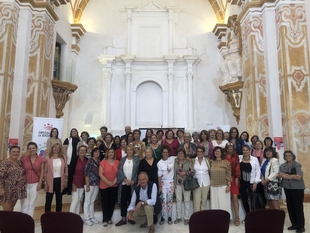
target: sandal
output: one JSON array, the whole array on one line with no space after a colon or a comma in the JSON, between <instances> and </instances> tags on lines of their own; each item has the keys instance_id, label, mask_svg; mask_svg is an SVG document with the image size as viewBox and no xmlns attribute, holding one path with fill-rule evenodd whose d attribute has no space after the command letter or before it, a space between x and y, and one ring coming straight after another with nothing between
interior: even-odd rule
<instances>
[{"instance_id":1,"label":"sandal","mask_svg":"<svg viewBox=\"0 0 310 233\"><path fill-rule=\"evenodd\" d=\"M235 217L234 225L237 226L241 225L240 224L240 220L239 217Z\"/></svg>"}]
</instances>

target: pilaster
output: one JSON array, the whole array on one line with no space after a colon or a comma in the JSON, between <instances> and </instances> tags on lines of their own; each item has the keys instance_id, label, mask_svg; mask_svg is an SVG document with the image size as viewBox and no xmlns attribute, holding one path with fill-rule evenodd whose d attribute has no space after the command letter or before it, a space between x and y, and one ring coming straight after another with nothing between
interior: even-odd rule
<instances>
[{"instance_id":1,"label":"pilaster","mask_svg":"<svg viewBox=\"0 0 310 233\"><path fill-rule=\"evenodd\" d=\"M0 129L1 127L0 136L0 160L6 158L7 156L8 141L9 137L12 120L11 118L12 116L11 108L12 104L12 93L14 81L14 72L16 64L16 58L17 36L18 26L20 14L20 10L16 2L13 0L12 1L0 2L0 15L1 13L0 28L3 30L0 30L0 81ZM15 137L19 138L20 134L18 132L14 132Z\"/></svg>"},{"instance_id":2,"label":"pilaster","mask_svg":"<svg viewBox=\"0 0 310 233\"><path fill-rule=\"evenodd\" d=\"M310 167L309 151L310 149L310 87L310 72L309 49L308 26L310 19L306 17L306 9L305 1L295 1L293 2L279 2L276 8L275 15L276 13L277 43L278 63L280 90L284 140L284 145L285 149L290 149L296 154L298 162L302 163L304 174L304 179L306 184L306 188L310 189L310 172L305 168Z\"/></svg>"}]
</instances>

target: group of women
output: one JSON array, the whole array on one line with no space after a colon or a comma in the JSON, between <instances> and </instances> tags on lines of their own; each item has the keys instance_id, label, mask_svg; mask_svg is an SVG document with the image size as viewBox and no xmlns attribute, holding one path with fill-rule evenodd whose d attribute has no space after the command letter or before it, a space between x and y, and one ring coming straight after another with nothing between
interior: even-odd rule
<instances>
[{"instance_id":1,"label":"group of women","mask_svg":"<svg viewBox=\"0 0 310 233\"><path fill-rule=\"evenodd\" d=\"M268 203L270 208L279 209L279 201L282 197L281 188L283 186L287 199L288 209L292 225L289 229L296 229L299 233L304 231L303 200L304 185L302 177L301 165L295 161L296 156L290 151L285 151L284 156L285 163L280 166L278 155L272 145L272 139L268 137L262 143L256 135L252 136L250 144L248 132L242 132L240 136L237 127L232 127L226 136L222 130L203 130L193 135L178 129L176 138L173 130L167 130L164 135L160 129L156 134L149 128L144 139L140 141L141 131L137 129L132 132L128 132L125 137L113 136L106 127L102 127L100 139L91 138L87 132L82 132L80 136L75 128L71 130L70 135L62 144L56 128L52 129L47 144L47 155L45 159L36 154L37 146L33 141L27 145L29 156L22 156L19 161L20 151L19 146L11 146L9 153L9 158L0 164L0 200L4 210L13 210L17 200L21 198L22 212L33 216L36 199L42 183L46 192L45 211L51 211L51 205L54 193L56 197L56 211L62 211L62 195L67 194L72 195L70 211L79 214L81 199L85 196L83 208L85 224L89 225L100 222L94 218L94 202L100 190L103 218L103 227L113 223L112 217L116 200L120 201L121 213L121 220L114 225L119 226L129 223L135 225L134 219L127 219L127 209L130 202L132 193L136 185L139 172L147 172L149 180L157 184L162 205L159 223L177 224L183 221L187 226L190 216L189 211L191 190L184 190L184 182L193 175L197 180L200 187L193 189L193 206L194 212L202 210L207 208L207 200L210 189L210 209L222 209L231 213L231 200L233 208L234 223L237 227L240 223L238 195L240 194L243 206L247 214L250 210L248 199L249 194L256 192L263 194ZM177 201L176 207L177 219L172 220L173 197L174 193ZM269 192L269 185L272 182L280 187L278 192ZM182 197L184 197L184 214L182 217ZM294 198L297 194L299 198Z\"/></svg>"}]
</instances>

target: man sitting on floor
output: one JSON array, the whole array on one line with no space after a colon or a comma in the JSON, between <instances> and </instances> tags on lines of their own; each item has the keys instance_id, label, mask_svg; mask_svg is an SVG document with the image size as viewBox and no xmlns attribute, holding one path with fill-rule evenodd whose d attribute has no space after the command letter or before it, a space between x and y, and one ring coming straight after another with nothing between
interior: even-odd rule
<instances>
[{"instance_id":1,"label":"man sitting on floor","mask_svg":"<svg viewBox=\"0 0 310 233\"><path fill-rule=\"evenodd\" d=\"M149 181L147 173L141 172L138 176L138 185L132 195L131 202L128 209L129 213L128 219L131 220L142 223L140 226L142 229L149 225L149 233L154 233L155 231L154 225L153 223L154 207L156 203L157 197L157 187L155 183Z\"/></svg>"}]
</instances>

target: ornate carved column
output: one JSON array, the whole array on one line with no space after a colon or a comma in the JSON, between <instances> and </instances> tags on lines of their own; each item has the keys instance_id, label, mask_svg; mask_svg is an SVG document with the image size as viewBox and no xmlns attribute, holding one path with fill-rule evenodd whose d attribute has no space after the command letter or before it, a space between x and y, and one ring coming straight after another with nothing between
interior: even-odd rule
<instances>
[{"instance_id":1,"label":"ornate carved column","mask_svg":"<svg viewBox=\"0 0 310 233\"><path fill-rule=\"evenodd\" d=\"M49 1L29 0L18 0L16 1L6 1L12 6L5 8L7 9L1 17L2 21L9 17L13 23L17 22L17 27L15 28L14 35L7 35L7 38L12 38L13 46L8 48L13 49L12 55L8 55L11 51L6 51L7 56L15 56L15 58L8 63L15 62L14 67L10 67L14 73L14 77L10 95L12 109L15 109L10 114L10 121L14 123L14 127L10 127L10 131L9 138L19 138L19 144L22 149L22 153L26 153L26 144L32 139L33 117L49 117L49 110L51 87L51 80L53 64L54 40L54 26L58 18ZM18 15L14 13L10 18L9 13L8 9L16 6L18 9ZM16 44L16 48L14 48L14 43Z\"/></svg>"},{"instance_id":2,"label":"ornate carved column","mask_svg":"<svg viewBox=\"0 0 310 233\"><path fill-rule=\"evenodd\" d=\"M283 127L284 145L285 149L290 149L296 154L298 162L302 164L304 168L309 167L310 163L309 155L310 147L310 90L309 86L310 80L309 53L310 50L308 26L310 23L310 19L306 17L306 1L294 1L294 3L279 2L275 9L277 47L278 61L278 67L276 67L279 72L280 93L282 114ZM310 186L310 174L309 169L303 169L306 188L309 190Z\"/></svg>"},{"instance_id":3,"label":"ornate carved column","mask_svg":"<svg viewBox=\"0 0 310 233\"><path fill-rule=\"evenodd\" d=\"M112 70L112 63L116 56L112 55L100 55L98 58L101 64L103 65L102 72L104 80L102 88L102 99L106 101L102 101L102 109L105 111L102 111L102 115L101 120L102 118L102 124L107 126L108 128L111 127L111 80L113 75Z\"/></svg>"},{"instance_id":4,"label":"ornate carved column","mask_svg":"<svg viewBox=\"0 0 310 233\"><path fill-rule=\"evenodd\" d=\"M121 56L121 58L125 63L125 73L124 71L125 79L125 117L124 126L131 125L131 102L131 89L130 91L131 85L132 75L131 66L132 62L135 58L135 56L133 55L126 54L125 56Z\"/></svg>"},{"instance_id":5,"label":"ornate carved column","mask_svg":"<svg viewBox=\"0 0 310 233\"><path fill-rule=\"evenodd\" d=\"M167 8L169 13L168 19L169 21L169 54L173 54L173 38L174 22L174 12L175 8L173 7L169 7Z\"/></svg>"},{"instance_id":6,"label":"ornate carved column","mask_svg":"<svg viewBox=\"0 0 310 233\"><path fill-rule=\"evenodd\" d=\"M246 128L250 135L259 135L260 138L265 138L268 134L268 123L266 91L266 78L264 50L265 50L264 42L264 38L266 35L263 30L263 19L262 14L257 13L254 9L245 8L244 14L239 15L240 19L238 18L240 22L242 43L243 73L245 106ZM246 9L249 11L246 15Z\"/></svg>"},{"instance_id":7,"label":"ornate carved column","mask_svg":"<svg viewBox=\"0 0 310 233\"><path fill-rule=\"evenodd\" d=\"M219 48L222 59L219 65L220 70L222 75L222 83L220 87L219 87L224 94L227 95L227 100L231 106L238 125L240 120L240 112L242 95L243 85L241 81L243 75L242 72L242 65L240 32L240 28L239 23L237 20L237 14L229 17L226 25L220 24L216 25L213 31L218 37L221 42L218 47Z\"/></svg>"},{"instance_id":8,"label":"ornate carved column","mask_svg":"<svg viewBox=\"0 0 310 233\"><path fill-rule=\"evenodd\" d=\"M188 120L188 124L187 128L190 130L192 130L195 128L194 123L194 110L193 91L193 86L194 70L194 66L198 64L200 61L198 57L196 56L184 56L184 58L187 64L187 74L186 72L187 80L187 102L188 110L187 108Z\"/></svg>"},{"instance_id":9,"label":"ornate carved column","mask_svg":"<svg viewBox=\"0 0 310 233\"><path fill-rule=\"evenodd\" d=\"M126 50L129 55L131 52L131 31L132 17L132 13L131 15L133 8L132 6L128 6L126 7L127 15L127 48Z\"/></svg>"},{"instance_id":10,"label":"ornate carved column","mask_svg":"<svg viewBox=\"0 0 310 233\"><path fill-rule=\"evenodd\" d=\"M242 97L243 86L244 82L242 81L237 81L239 82L235 82L224 85L219 87L222 92L227 96L227 100L228 102L231 106L233 111L233 115L235 116L237 123L238 124L239 124L240 118L240 112Z\"/></svg>"},{"instance_id":11,"label":"ornate carved column","mask_svg":"<svg viewBox=\"0 0 310 233\"><path fill-rule=\"evenodd\" d=\"M56 114L56 118L59 118L63 116L64 115L63 110L66 104L70 98L70 95L79 87L69 82L65 82L57 80L53 80L51 81L53 90L53 95L55 102Z\"/></svg>"},{"instance_id":12,"label":"ornate carved column","mask_svg":"<svg viewBox=\"0 0 310 233\"><path fill-rule=\"evenodd\" d=\"M168 83L168 125L169 127L173 127L174 125L174 63L178 58L178 56L164 56L164 58L166 61L168 65L167 73Z\"/></svg>"},{"instance_id":13,"label":"ornate carved column","mask_svg":"<svg viewBox=\"0 0 310 233\"><path fill-rule=\"evenodd\" d=\"M3 30L0 30L0 50L4 52L0 52L0 64L6 64L0 67L0 130L0 160L6 158L8 145L8 141L11 123L11 114L12 98L11 91L13 88L14 77L15 61L16 60L15 53L17 45L17 32L20 10L16 2L12 0L11 2L8 1L0 3L0 13L1 17L0 24L0 28Z\"/></svg>"}]
</instances>

